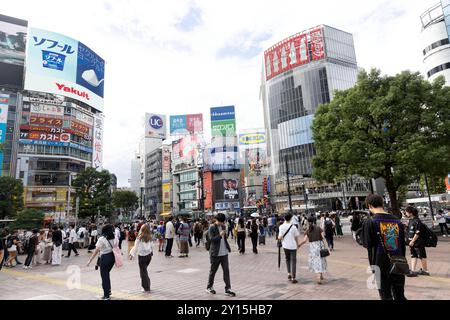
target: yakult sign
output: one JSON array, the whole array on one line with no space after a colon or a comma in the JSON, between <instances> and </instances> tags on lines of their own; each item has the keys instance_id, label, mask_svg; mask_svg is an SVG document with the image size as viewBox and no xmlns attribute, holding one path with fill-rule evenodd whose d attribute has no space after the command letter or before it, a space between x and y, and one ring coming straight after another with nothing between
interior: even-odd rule
<instances>
[{"instance_id":1,"label":"yakult sign","mask_svg":"<svg viewBox=\"0 0 450 320\"><path fill-rule=\"evenodd\" d=\"M27 40L25 87L26 90L39 91L65 96L85 103L102 112L103 112L104 82L105 61L93 51L82 43L60 34L34 28L30 28Z\"/></svg>"},{"instance_id":2,"label":"yakult sign","mask_svg":"<svg viewBox=\"0 0 450 320\"><path fill-rule=\"evenodd\" d=\"M145 137L150 138L155 138L166 139L166 117L165 115L161 115L149 113L146 113L145 120Z\"/></svg>"}]
</instances>

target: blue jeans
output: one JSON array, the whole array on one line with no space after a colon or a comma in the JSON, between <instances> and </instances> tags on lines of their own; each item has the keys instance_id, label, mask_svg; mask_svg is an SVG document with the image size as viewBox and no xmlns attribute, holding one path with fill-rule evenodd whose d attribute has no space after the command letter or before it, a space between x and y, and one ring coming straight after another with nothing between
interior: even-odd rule
<instances>
[{"instance_id":1,"label":"blue jeans","mask_svg":"<svg viewBox=\"0 0 450 320\"><path fill-rule=\"evenodd\" d=\"M268 226L268 235L271 236L272 236L273 232L273 226Z\"/></svg>"}]
</instances>

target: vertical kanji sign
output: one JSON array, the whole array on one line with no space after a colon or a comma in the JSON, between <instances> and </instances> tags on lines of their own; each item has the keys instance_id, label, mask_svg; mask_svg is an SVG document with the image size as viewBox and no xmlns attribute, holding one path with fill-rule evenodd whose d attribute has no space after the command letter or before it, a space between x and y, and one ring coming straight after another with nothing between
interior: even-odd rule
<instances>
[{"instance_id":1,"label":"vertical kanji sign","mask_svg":"<svg viewBox=\"0 0 450 320\"><path fill-rule=\"evenodd\" d=\"M101 115L95 115L94 118L94 128L93 151L93 161L92 163L93 167L99 171L103 170L102 169L103 160L102 162L103 151L103 131L104 119L103 115L99 114Z\"/></svg>"}]
</instances>

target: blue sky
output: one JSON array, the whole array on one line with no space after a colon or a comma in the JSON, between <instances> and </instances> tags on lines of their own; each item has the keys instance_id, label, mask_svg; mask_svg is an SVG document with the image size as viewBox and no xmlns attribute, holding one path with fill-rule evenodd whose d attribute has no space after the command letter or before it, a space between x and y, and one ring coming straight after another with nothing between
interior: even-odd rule
<instances>
[{"instance_id":1,"label":"blue sky","mask_svg":"<svg viewBox=\"0 0 450 320\"><path fill-rule=\"evenodd\" d=\"M68 1L61 1L56 5L45 5L40 1L15 0L2 2L1 13L28 20L31 26L58 32L79 40L94 50L106 60L105 91L105 128L104 163L106 168L117 174L119 186L127 186L130 175L130 162L142 134L144 112L150 112L166 114L203 113L207 129L209 125L209 107L235 104L238 130L263 126L262 104L259 98L263 51L288 36L317 25L326 24L354 34L356 53L359 66L364 68L379 67L385 73L393 74L406 69L422 71L422 64L419 15L439 0L423 0L419 1L401 0L386 1L382 0L333 0L311 1L285 0L270 1L262 0L239 0L217 1L175 0L169 1L147 0L79 0L76 5Z\"/></svg>"}]
</instances>

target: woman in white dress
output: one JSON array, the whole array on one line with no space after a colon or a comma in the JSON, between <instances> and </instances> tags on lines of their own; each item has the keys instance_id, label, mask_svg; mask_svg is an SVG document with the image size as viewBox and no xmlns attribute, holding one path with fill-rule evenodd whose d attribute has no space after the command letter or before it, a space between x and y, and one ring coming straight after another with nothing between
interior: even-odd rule
<instances>
[{"instance_id":1,"label":"woman in white dress","mask_svg":"<svg viewBox=\"0 0 450 320\"><path fill-rule=\"evenodd\" d=\"M310 272L315 273L317 277L317 283L322 284L323 279L324 281L323 273L327 272L327 265L326 258L322 258L320 255L320 251L323 249L329 249L324 241L324 231L319 227L315 224L314 218L308 218L309 227L306 233L303 241L299 244L299 248L305 243L309 242L309 260L308 260Z\"/></svg>"}]
</instances>

